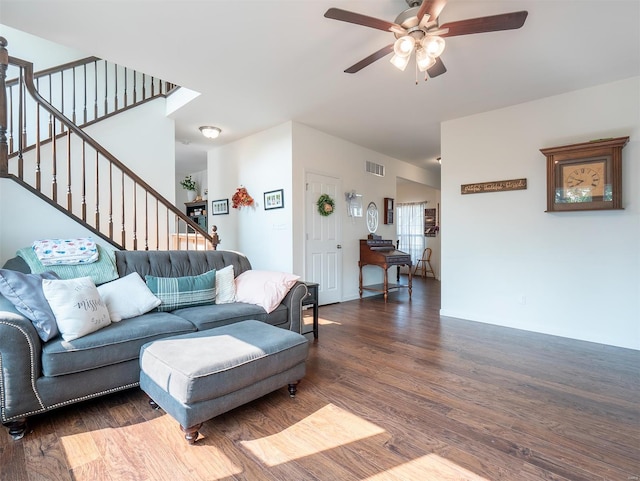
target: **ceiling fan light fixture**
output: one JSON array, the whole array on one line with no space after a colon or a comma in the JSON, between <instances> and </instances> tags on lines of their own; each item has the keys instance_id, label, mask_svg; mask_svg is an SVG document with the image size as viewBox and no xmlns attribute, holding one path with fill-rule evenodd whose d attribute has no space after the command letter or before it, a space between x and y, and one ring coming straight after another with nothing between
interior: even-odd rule
<instances>
[{"instance_id":1,"label":"ceiling fan light fixture","mask_svg":"<svg viewBox=\"0 0 640 481\"><path fill-rule=\"evenodd\" d=\"M443 52L445 48L445 41L442 37L434 35L426 35L419 43L429 56L434 57L439 57Z\"/></svg>"},{"instance_id":2,"label":"ceiling fan light fixture","mask_svg":"<svg viewBox=\"0 0 640 481\"><path fill-rule=\"evenodd\" d=\"M390 62L397 68L403 72L406 68L410 60L410 56L400 56L396 54L394 54L391 59Z\"/></svg>"},{"instance_id":3,"label":"ceiling fan light fixture","mask_svg":"<svg viewBox=\"0 0 640 481\"><path fill-rule=\"evenodd\" d=\"M405 70L413 51L416 50L416 71L420 61L420 69L428 69L424 80L444 74L447 70L440 59L445 47L443 36L449 37L517 29L523 26L528 14L526 10L444 23L440 27L439 16L448 0L405 0L410 7L399 14L393 23L388 21L336 8L329 8L323 16L331 19L390 32L395 36L396 40L392 45L387 45L345 70L345 73L353 74L391 53L392 49L395 54L391 60L392 64L401 70ZM435 60L434 67L428 68L429 61L420 52L420 59L417 52L422 48L428 56Z\"/></svg>"},{"instance_id":4,"label":"ceiling fan light fixture","mask_svg":"<svg viewBox=\"0 0 640 481\"><path fill-rule=\"evenodd\" d=\"M416 51L416 61L418 68L421 72L425 71L434 65L435 65L436 61L434 57L430 56L424 48L418 47Z\"/></svg>"},{"instance_id":5,"label":"ceiling fan light fixture","mask_svg":"<svg viewBox=\"0 0 640 481\"><path fill-rule=\"evenodd\" d=\"M199 127L200 132L201 130L202 135L209 139L214 139L218 138L221 133L221 129L217 127L209 126L203 126Z\"/></svg>"},{"instance_id":6,"label":"ceiling fan light fixture","mask_svg":"<svg viewBox=\"0 0 640 481\"><path fill-rule=\"evenodd\" d=\"M403 57L409 57L411 54L415 46L415 39L411 36L407 35L399 38L395 41L394 46L394 52L396 56Z\"/></svg>"}]
</instances>

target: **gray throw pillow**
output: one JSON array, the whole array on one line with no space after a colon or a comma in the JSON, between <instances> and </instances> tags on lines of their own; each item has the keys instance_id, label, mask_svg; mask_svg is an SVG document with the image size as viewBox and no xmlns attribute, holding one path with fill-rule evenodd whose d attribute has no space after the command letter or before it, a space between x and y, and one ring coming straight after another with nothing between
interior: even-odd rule
<instances>
[{"instance_id":1,"label":"gray throw pillow","mask_svg":"<svg viewBox=\"0 0 640 481\"><path fill-rule=\"evenodd\" d=\"M46 272L39 274L26 274L6 269L0 269L0 293L15 306L20 313L31 321L41 339L45 342L55 337L58 333L55 317L43 293L42 286L42 279L50 279L55 280L60 278L53 272Z\"/></svg>"}]
</instances>

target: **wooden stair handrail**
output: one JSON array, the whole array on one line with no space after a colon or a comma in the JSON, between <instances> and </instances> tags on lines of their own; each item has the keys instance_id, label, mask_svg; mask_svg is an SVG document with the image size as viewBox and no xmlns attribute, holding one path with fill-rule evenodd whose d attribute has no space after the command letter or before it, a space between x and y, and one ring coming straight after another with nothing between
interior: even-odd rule
<instances>
[{"instance_id":1,"label":"wooden stair handrail","mask_svg":"<svg viewBox=\"0 0 640 481\"><path fill-rule=\"evenodd\" d=\"M91 146L113 164L125 173L139 185L160 201L164 206L170 210L175 210L175 213L184 220L192 223L197 227L195 223L168 201L163 196L131 170L100 144L72 122L39 94L33 82L33 64L29 62L9 56L9 60L12 64L16 61L26 70L25 83L30 94L48 111L64 124L75 134ZM209 238L211 240L209 235L205 233Z\"/></svg>"},{"instance_id":2,"label":"wooden stair handrail","mask_svg":"<svg viewBox=\"0 0 640 481\"><path fill-rule=\"evenodd\" d=\"M120 68L124 73L124 83L126 84L127 72L133 80L133 100L128 102L126 85L123 92L118 92L117 72L114 78L116 90L114 94L115 103L110 111L106 97L104 101L104 112L98 115L98 96L95 97L94 112L93 118L87 120L87 112L86 82L85 86L85 99L83 121L77 123L75 109L75 98L73 105L73 116L70 120L83 128L87 127L100 121L159 97L167 97L178 89L178 85L150 76L146 76L150 81L151 92L148 96L144 83L146 75L142 74L142 95L138 97L135 90L137 83L135 79L140 72L99 58L94 56L90 56L45 69L38 72L33 72L32 78L38 80L45 77L49 77L49 85L51 89L51 77L58 75L64 82L64 73L71 72L73 85L75 86L75 69L89 65L94 64L93 72L97 77L98 71L98 62L104 62L104 75L109 76L107 71L113 67L115 73ZM5 87L9 90L19 85L21 78L15 78L5 82ZM13 149L11 125L8 130L9 138L9 157L18 153ZM15 57L9 57L9 63L24 68L26 63ZM33 148L35 144L27 145L23 142L20 149L25 152ZM118 105L119 93L124 94L123 105ZM156 79L158 82L157 93L154 89ZM41 143L53 140L49 139L41 139ZM83 73L86 77L87 72L86 67ZM7 108L12 108L10 103ZM64 116L64 110L60 111ZM95 86L97 90L97 79ZM64 97L64 90L61 96Z\"/></svg>"},{"instance_id":3,"label":"wooden stair handrail","mask_svg":"<svg viewBox=\"0 0 640 481\"><path fill-rule=\"evenodd\" d=\"M69 70L102 60L99 57L91 56L72 61L52 67L33 73L33 78L36 79L50 75L56 74L64 71ZM168 95L178 88L175 84L168 82L164 82L171 87L162 95L166 96ZM6 81L4 86L9 87L18 84L20 78L15 78ZM10 59L19 60L13 57L9 57ZM20 65L19 63L14 65Z\"/></svg>"},{"instance_id":4,"label":"wooden stair handrail","mask_svg":"<svg viewBox=\"0 0 640 481\"><path fill-rule=\"evenodd\" d=\"M8 55L6 38L0 37L0 177L13 178L23 186L28 186L29 191L36 192L44 200L61 211L66 211L57 201L42 194L20 178L9 173L8 162L9 158L7 136L7 119L6 74L8 65L14 65L22 69L21 77L27 90L40 106L69 130L65 135L74 134L85 143L93 148L100 155L149 195L157 202L183 222L196 233L201 236L215 248L212 236L206 232L195 222L124 164L98 142L86 133L72 121L40 95L34 83L33 63ZM40 75L47 75L52 72L59 71L64 67L80 65L89 61L95 61L96 57L90 57L39 72ZM104 234L67 210L66 214L78 221L109 242L115 242Z\"/></svg>"},{"instance_id":5,"label":"wooden stair handrail","mask_svg":"<svg viewBox=\"0 0 640 481\"><path fill-rule=\"evenodd\" d=\"M91 57L87 57L45 69L34 73L33 75L34 79L61 72L62 71L85 65L102 59L93 56ZM17 77L6 81L6 86L8 87L16 84L20 81Z\"/></svg>"}]
</instances>

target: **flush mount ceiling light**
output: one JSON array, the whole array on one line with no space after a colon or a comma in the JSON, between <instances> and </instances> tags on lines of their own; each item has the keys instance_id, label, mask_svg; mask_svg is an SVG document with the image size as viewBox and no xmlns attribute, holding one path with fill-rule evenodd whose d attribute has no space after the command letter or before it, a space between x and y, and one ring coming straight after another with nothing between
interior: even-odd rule
<instances>
[{"instance_id":1,"label":"flush mount ceiling light","mask_svg":"<svg viewBox=\"0 0 640 481\"><path fill-rule=\"evenodd\" d=\"M209 126L202 126L198 128L201 132L206 138L213 139L218 138L221 133L221 129L217 127Z\"/></svg>"}]
</instances>

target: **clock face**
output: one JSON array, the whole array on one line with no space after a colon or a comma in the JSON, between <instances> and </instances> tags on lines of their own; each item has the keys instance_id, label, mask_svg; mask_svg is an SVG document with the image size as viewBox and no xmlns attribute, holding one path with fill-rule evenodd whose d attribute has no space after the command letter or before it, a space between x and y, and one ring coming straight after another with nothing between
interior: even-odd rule
<instances>
[{"instance_id":1,"label":"clock face","mask_svg":"<svg viewBox=\"0 0 640 481\"><path fill-rule=\"evenodd\" d=\"M599 162L594 162L574 164L568 164L562 167L562 185L565 190L573 189L583 191L593 197L600 197L604 195L604 190L605 182L604 171L605 163L601 161Z\"/></svg>"},{"instance_id":2,"label":"clock face","mask_svg":"<svg viewBox=\"0 0 640 481\"><path fill-rule=\"evenodd\" d=\"M370 202L367 208L367 226L370 233L374 233L377 229L378 225L378 210L376 205L374 202Z\"/></svg>"}]
</instances>

